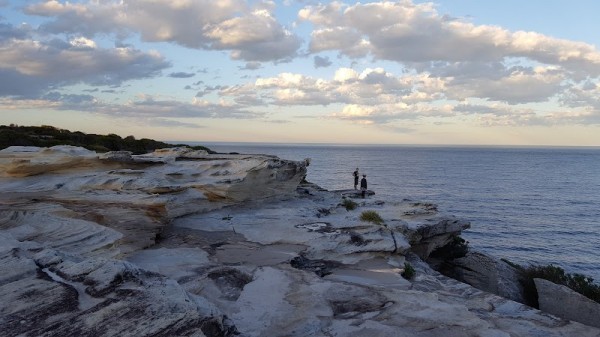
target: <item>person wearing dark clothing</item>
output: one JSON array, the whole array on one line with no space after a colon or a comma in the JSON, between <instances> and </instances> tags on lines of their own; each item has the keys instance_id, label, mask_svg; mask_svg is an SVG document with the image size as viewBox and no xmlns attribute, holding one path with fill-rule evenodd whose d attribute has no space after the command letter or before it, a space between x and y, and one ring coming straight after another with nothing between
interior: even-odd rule
<instances>
[{"instance_id":1,"label":"person wearing dark clothing","mask_svg":"<svg viewBox=\"0 0 600 337\"><path fill-rule=\"evenodd\" d=\"M354 177L354 189L356 190L358 185L359 179L359 170L357 167L356 169L353 173Z\"/></svg>"},{"instance_id":2,"label":"person wearing dark clothing","mask_svg":"<svg viewBox=\"0 0 600 337\"><path fill-rule=\"evenodd\" d=\"M367 175L363 174L363 178L362 178L360 183L361 191L362 198L365 198L366 193L367 189L367 183L366 176Z\"/></svg>"}]
</instances>

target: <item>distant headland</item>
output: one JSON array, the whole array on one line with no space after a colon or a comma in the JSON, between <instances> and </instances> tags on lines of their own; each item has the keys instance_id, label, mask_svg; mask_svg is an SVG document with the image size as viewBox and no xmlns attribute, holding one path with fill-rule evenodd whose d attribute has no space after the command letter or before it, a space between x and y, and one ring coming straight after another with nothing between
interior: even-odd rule
<instances>
[{"instance_id":1,"label":"distant headland","mask_svg":"<svg viewBox=\"0 0 600 337\"><path fill-rule=\"evenodd\" d=\"M112 151L129 151L135 154L142 154L152 152L157 149L179 147L185 146L197 150L204 150L210 153L216 153L204 146L192 146L185 144L172 144L145 138L137 139L131 135L124 138L118 135L112 133L107 135L89 134L78 131L72 131L47 125L37 126L19 126L15 124L8 125L0 125L0 150L12 146L26 146L49 147L57 145L68 145L82 147L97 152L102 153Z\"/></svg>"}]
</instances>

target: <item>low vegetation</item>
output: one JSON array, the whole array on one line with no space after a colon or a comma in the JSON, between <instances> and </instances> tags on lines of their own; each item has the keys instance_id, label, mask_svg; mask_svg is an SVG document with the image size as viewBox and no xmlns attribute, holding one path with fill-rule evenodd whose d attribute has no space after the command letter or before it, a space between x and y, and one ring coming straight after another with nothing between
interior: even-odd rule
<instances>
[{"instance_id":1,"label":"low vegetation","mask_svg":"<svg viewBox=\"0 0 600 337\"><path fill-rule=\"evenodd\" d=\"M350 211L356 209L358 206L358 204L352 200L350 199L345 198L344 200L343 198L342 205L347 209L345 210Z\"/></svg>"},{"instance_id":2,"label":"low vegetation","mask_svg":"<svg viewBox=\"0 0 600 337\"><path fill-rule=\"evenodd\" d=\"M454 236L451 242L444 246L435 250L430 256L433 258L439 258L445 260L450 260L463 257L467 254L469 250L468 241L459 236Z\"/></svg>"},{"instance_id":3,"label":"low vegetation","mask_svg":"<svg viewBox=\"0 0 600 337\"><path fill-rule=\"evenodd\" d=\"M10 146L28 146L49 147L57 145L69 145L83 147L97 152L120 151L129 151L135 154L141 154L151 152L160 148L168 148L182 146L186 146L198 150L205 150L212 154L216 152L202 146L196 146L192 147L185 144L171 144L145 138L137 139L133 136L129 136L122 138L115 134L102 135L92 134L87 134L77 131L73 132L51 126L19 126L13 124L9 125L0 125L0 150Z\"/></svg>"},{"instance_id":4,"label":"low vegetation","mask_svg":"<svg viewBox=\"0 0 600 337\"><path fill-rule=\"evenodd\" d=\"M567 286L574 291L588 298L600 303L600 285L594 283L593 278L576 273L573 274L567 273L561 267L551 265L541 266L534 265L528 267L516 266L521 277L520 281L524 288L525 296L528 305L539 308L537 290L534 282L534 278L541 278L552 282L556 284Z\"/></svg>"},{"instance_id":5,"label":"low vegetation","mask_svg":"<svg viewBox=\"0 0 600 337\"><path fill-rule=\"evenodd\" d=\"M360 220L363 221L367 222L371 222L375 224L382 225L384 224L384 220L381 217L376 211L368 210L367 211L363 211L360 216Z\"/></svg>"},{"instance_id":6,"label":"low vegetation","mask_svg":"<svg viewBox=\"0 0 600 337\"><path fill-rule=\"evenodd\" d=\"M404 266L404 270L401 274L402 277L408 280L410 280L415 276L416 272L415 270L410 263L406 262L405 262Z\"/></svg>"}]
</instances>

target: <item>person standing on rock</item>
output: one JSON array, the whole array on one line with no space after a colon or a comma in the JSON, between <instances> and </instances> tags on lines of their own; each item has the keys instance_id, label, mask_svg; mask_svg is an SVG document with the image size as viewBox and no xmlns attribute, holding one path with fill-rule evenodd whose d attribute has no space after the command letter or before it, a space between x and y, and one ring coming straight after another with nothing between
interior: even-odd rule
<instances>
[{"instance_id":1,"label":"person standing on rock","mask_svg":"<svg viewBox=\"0 0 600 337\"><path fill-rule=\"evenodd\" d=\"M354 177L354 189L356 190L358 185L359 179L359 170L357 167L356 169L353 173Z\"/></svg>"},{"instance_id":2,"label":"person standing on rock","mask_svg":"<svg viewBox=\"0 0 600 337\"><path fill-rule=\"evenodd\" d=\"M367 185L366 174L363 174L363 178L362 178L360 183L361 191L362 198L365 198L366 193L367 189Z\"/></svg>"}]
</instances>

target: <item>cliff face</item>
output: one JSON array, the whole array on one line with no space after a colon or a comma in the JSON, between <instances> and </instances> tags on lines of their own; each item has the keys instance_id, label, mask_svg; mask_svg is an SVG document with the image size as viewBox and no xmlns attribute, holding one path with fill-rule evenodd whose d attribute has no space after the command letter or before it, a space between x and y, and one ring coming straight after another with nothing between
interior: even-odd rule
<instances>
[{"instance_id":1,"label":"cliff face","mask_svg":"<svg viewBox=\"0 0 600 337\"><path fill-rule=\"evenodd\" d=\"M116 335L155 336L408 336L598 336L599 330L576 323L560 320L514 302L475 289L436 273L420 260L470 225L462 220L440 214L433 205L404 200L357 199L358 208L348 212L341 203L343 197L352 198L352 192L330 192L302 182L306 174L306 162L285 161L271 156L215 155L184 149L172 149L136 156L121 152L101 155L80 148L56 147L48 149L30 148L10 148L0 152L0 290L0 330L8 336L111 336ZM364 210L375 210L384 221L377 224L359 220ZM409 281L400 276L407 261L417 270L416 277Z\"/></svg>"}]
</instances>

